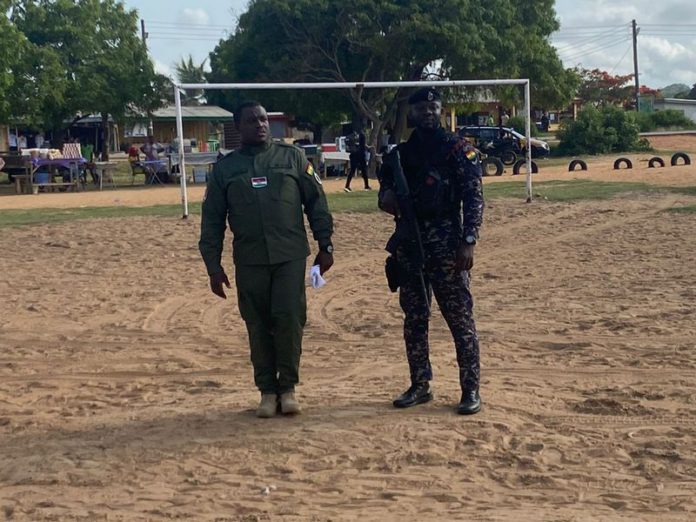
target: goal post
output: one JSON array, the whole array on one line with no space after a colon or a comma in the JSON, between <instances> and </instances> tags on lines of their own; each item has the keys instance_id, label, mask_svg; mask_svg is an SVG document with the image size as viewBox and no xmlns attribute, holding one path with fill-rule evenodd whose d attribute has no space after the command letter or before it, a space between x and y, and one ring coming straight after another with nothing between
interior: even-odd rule
<instances>
[{"instance_id":1,"label":"goal post","mask_svg":"<svg viewBox=\"0 0 696 522\"><path fill-rule=\"evenodd\" d=\"M352 89L418 87L481 87L492 86L521 85L524 89L524 107L526 147L526 184L527 202L531 202L532 198L531 139L531 120L530 83L529 79L492 79L488 80L432 80L410 81L372 82L321 82L287 83L175 83L173 87L176 107L176 123L179 158L181 200L184 220L188 217L188 200L185 159L185 153L183 145L183 123L181 97L181 92L189 90L235 90L326 89Z\"/></svg>"}]
</instances>

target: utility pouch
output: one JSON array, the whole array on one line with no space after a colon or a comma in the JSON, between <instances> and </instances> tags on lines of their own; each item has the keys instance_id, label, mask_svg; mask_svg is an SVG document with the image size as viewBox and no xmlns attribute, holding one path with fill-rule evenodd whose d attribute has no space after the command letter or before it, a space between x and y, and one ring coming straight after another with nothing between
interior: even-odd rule
<instances>
[{"instance_id":1,"label":"utility pouch","mask_svg":"<svg viewBox=\"0 0 696 522\"><path fill-rule=\"evenodd\" d=\"M385 270L388 286L391 292L396 292L400 285L400 269L399 264L396 257L392 255L386 258L385 266Z\"/></svg>"},{"instance_id":2,"label":"utility pouch","mask_svg":"<svg viewBox=\"0 0 696 522\"><path fill-rule=\"evenodd\" d=\"M422 184L415 196L415 206L418 216L424 219L433 219L439 217L441 213L446 212L447 206L449 202L449 183L447 179L443 179L438 171L434 169L429 169Z\"/></svg>"}]
</instances>

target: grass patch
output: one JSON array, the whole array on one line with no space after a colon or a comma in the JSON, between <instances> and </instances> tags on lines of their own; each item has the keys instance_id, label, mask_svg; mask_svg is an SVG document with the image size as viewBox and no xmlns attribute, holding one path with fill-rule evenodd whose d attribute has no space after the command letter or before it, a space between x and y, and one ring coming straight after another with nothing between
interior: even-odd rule
<instances>
[{"instance_id":1,"label":"grass patch","mask_svg":"<svg viewBox=\"0 0 696 522\"><path fill-rule=\"evenodd\" d=\"M671 208L666 210L667 212L674 213L696 213L696 205L687 205L689 206L684 206Z\"/></svg>"},{"instance_id":2,"label":"grass patch","mask_svg":"<svg viewBox=\"0 0 696 522\"><path fill-rule=\"evenodd\" d=\"M330 210L335 213L348 212L366 213L378 211L377 204L377 196L378 190L364 191L356 191L349 193L344 192L327 194L327 198Z\"/></svg>"},{"instance_id":3,"label":"grass patch","mask_svg":"<svg viewBox=\"0 0 696 522\"><path fill-rule=\"evenodd\" d=\"M24 225L56 223L91 219L103 219L142 216L165 216L172 217L181 215L181 205L158 205L147 207L127 207L123 206L113 207L90 207L71 209L16 209L0 211L0 228ZM190 213L200 213L200 203L189 205Z\"/></svg>"},{"instance_id":4,"label":"grass patch","mask_svg":"<svg viewBox=\"0 0 696 522\"><path fill-rule=\"evenodd\" d=\"M630 193L653 194L661 194L672 193L685 195L696 196L696 186L678 187L668 187L636 182L611 182L587 180L556 180L533 184L533 193L535 198L544 198L550 201L600 200L609 199L618 195ZM484 186L486 199L494 199L500 197L507 197L524 198L526 194L526 187L524 182L494 183Z\"/></svg>"},{"instance_id":5,"label":"grass patch","mask_svg":"<svg viewBox=\"0 0 696 522\"><path fill-rule=\"evenodd\" d=\"M181 215L181 205L160 205L147 207L92 207L69 209L38 209L4 210L0 211L0 228L27 225L65 222L79 220L148 216L177 217ZM696 196L696 186L688 187L661 187L643 183L625 182L607 182L587 180L559 180L533 184L534 197L551 201L604 200L626 193L659 194L673 193ZM330 209L335 213L352 212L361 213L378 212L377 203L377 190L348 193L333 193L327 195ZM526 193L525 181L489 183L484 188L486 200L505 198L525 199ZM188 206L191 215L200 214L201 203L193 203ZM676 212L692 212L694 207L688 206L672 209Z\"/></svg>"}]
</instances>

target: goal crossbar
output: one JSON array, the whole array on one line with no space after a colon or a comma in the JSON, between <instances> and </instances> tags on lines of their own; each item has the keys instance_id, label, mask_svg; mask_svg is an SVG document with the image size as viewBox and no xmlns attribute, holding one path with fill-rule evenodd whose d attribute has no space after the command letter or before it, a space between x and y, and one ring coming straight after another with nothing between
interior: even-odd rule
<instances>
[{"instance_id":1,"label":"goal crossbar","mask_svg":"<svg viewBox=\"0 0 696 522\"><path fill-rule=\"evenodd\" d=\"M529 79L489 79L487 80L432 80L410 81L368 82L315 82L293 83L175 83L173 87L176 109L177 140L179 151L179 159L181 198L183 214L183 218L188 218L188 201L185 160L185 153L183 145L183 122L181 98L182 91L193 90L262 90L285 89L352 89L418 87L477 87L507 85L523 85L525 104L524 110L526 146L526 185L527 201L532 202L531 139L531 122L530 83Z\"/></svg>"}]
</instances>

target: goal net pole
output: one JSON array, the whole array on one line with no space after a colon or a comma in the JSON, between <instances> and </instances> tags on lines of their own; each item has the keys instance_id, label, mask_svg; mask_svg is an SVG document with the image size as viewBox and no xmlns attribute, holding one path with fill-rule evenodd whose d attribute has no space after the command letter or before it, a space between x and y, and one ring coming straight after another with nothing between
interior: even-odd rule
<instances>
[{"instance_id":1,"label":"goal net pole","mask_svg":"<svg viewBox=\"0 0 696 522\"><path fill-rule=\"evenodd\" d=\"M530 83L529 79L494 79L492 80L441 80L374 82L316 82L294 83L180 83L173 85L175 95L177 135L179 147L179 162L182 206L184 219L188 218L188 198L186 184L185 152L183 145L183 124L181 98L181 92L188 90L261 90L284 89L348 89L416 87L475 87L505 85L522 85L524 89L525 107L524 111L525 121L526 153L526 180L527 202L532 201L531 154L531 120Z\"/></svg>"},{"instance_id":2,"label":"goal net pole","mask_svg":"<svg viewBox=\"0 0 696 522\"><path fill-rule=\"evenodd\" d=\"M183 132L183 121L181 107L181 90L175 87L174 90L176 109L177 146L177 148L179 155L179 167L180 181L181 199L183 215L182 219L188 219L188 198L185 160L185 156Z\"/></svg>"}]
</instances>

